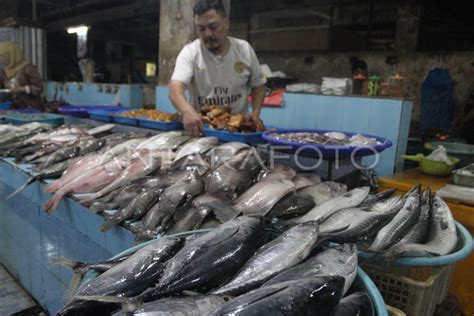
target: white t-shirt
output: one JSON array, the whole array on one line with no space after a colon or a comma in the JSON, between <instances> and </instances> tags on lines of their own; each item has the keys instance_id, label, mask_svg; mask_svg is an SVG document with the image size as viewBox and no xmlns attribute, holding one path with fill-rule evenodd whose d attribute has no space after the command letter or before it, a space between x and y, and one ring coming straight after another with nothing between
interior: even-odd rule
<instances>
[{"instance_id":1,"label":"white t-shirt","mask_svg":"<svg viewBox=\"0 0 474 316\"><path fill-rule=\"evenodd\" d=\"M232 37L228 37L230 41L230 48L228 52L225 56L218 56L209 51L202 43L200 39L197 39L191 43L186 45L178 55L172 79L184 83L188 88L191 98L190 103L199 111L204 104L223 106L229 104L232 109L232 114L246 114L248 111L248 96L250 92L250 88L255 88L265 84L266 80L260 68L259 62L253 49L248 42L238 39Z\"/></svg>"}]
</instances>

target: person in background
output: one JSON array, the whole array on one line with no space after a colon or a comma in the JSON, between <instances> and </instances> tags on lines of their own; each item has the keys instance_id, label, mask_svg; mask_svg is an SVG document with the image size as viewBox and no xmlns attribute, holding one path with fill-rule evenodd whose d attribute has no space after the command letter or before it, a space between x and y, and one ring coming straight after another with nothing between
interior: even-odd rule
<instances>
[{"instance_id":1,"label":"person in background","mask_svg":"<svg viewBox=\"0 0 474 316\"><path fill-rule=\"evenodd\" d=\"M367 64L364 60L358 59L356 59L351 62L351 67L352 75L355 76L360 74L366 77L367 79L368 75L368 69Z\"/></svg>"},{"instance_id":2,"label":"person in background","mask_svg":"<svg viewBox=\"0 0 474 316\"><path fill-rule=\"evenodd\" d=\"M41 94L43 89L42 80L35 66L28 62L19 48L12 42L0 42L0 64L3 64L3 75L5 82L5 87L9 89L13 100L13 108L18 109L24 109L28 108L35 109L42 111L44 110L43 102L41 98Z\"/></svg>"},{"instance_id":3,"label":"person in background","mask_svg":"<svg viewBox=\"0 0 474 316\"><path fill-rule=\"evenodd\" d=\"M261 70L256 54L248 42L228 36L229 26L229 20L221 0L197 0L193 10L196 29L199 38L184 47L177 57L176 65L170 82L170 99L173 104L183 115L183 122L186 130L193 135L202 135L203 131L200 110L203 105L218 106L230 105L233 114L249 115L254 120L258 120L265 95L264 85L266 80ZM252 99L252 112L248 114L248 99L249 91L251 91ZM186 100L185 89L189 90L191 101Z\"/></svg>"}]
</instances>

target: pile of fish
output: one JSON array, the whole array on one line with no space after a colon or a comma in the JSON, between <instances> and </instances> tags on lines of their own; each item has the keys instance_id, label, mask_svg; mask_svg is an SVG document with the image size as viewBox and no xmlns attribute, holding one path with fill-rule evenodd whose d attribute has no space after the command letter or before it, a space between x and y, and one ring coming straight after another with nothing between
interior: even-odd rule
<instances>
[{"instance_id":1,"label":"pile of fish","mask_svg":"<svg viewBox=\"0 0 474 316\"><path fill-rule=\"evenodd\" d=\"M316 220L299 224L275 236L266 230L265 221L261 216L240 216L205 234L192 234L187 237L166 237L149 242L134 253L106 262L89 265L62 259L55 261L73 269L77 275L92 269L100 274L78 290L57 315L105 315L111 313L141 315L356 315L373 315L372 301L366 293L356 291L356 286L352 286L357 274L357 247L353 244L346 244L329 247L320 246L330 233L321 232Z\"/></svg>"},{"instance_id":2,"label":"pile of fish","mask_svg":"<svg viewBox=\"0 0 474 316\"><path fill-rule=\"evenodd\" d=\"M344 133L340 132L328 132L324 133L308 132L290 132L288 133L273 133L269 135L271 137L277 140L296 143L311 144L317 144L339 146L360 146L360 147L381 145L383 143L374 138L361 135L362 134L357 134L349 136Z\"/></svg>"},{"instance_id":3,"label":"pile of fish","mask_svg":"<svg viewBox=\"0 0 474 316\"><path fill-rule=\"evenodd\" d=\"M292 168L282 165L269 166L264 154L246 144L235 142L220 144L215 137L193 138L179 131L168 132L151 136L113 133L113 125L105 125L91 129L79 126L63 126L56 128L42 124L29 124L0 134L0 155L16 157L20 161L35 164L40 173L32 177L27 183L44 178L62 176L46 186L45 191L55 193L44 206L48 213L54 211L63 197L72 193L93 212L101 212L106 218L101 230L106 231L120 224L134 232L140 241L152 239L157 236L203 228L213 228L241 216L260 216L273 220L275 226L282 231L309 221L318 221L322 231L332 232L327 239L340 243L357 243L361 248L378 253L377 258L390 262L401 256L445 255L453 251L457 243L457 233L450 210L439 196L432 197L429 189L421 192L419 185L403 196L392 196L394 190L369 195L369 187L356 188L348 191L345 185L329 181L323 182L315 173L300 173Z\"/></svg>"}]
</instances>

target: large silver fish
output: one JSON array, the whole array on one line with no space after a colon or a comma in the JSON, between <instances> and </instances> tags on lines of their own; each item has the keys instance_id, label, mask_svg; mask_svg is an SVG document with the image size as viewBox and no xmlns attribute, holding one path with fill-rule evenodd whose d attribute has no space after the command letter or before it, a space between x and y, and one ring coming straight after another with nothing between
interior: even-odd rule
<instances>
[{"instance_id":1,"label":"large silver fish","mask_svg":"<svg viewBox=\"0 0 474 316\"><path fill-rule=\"evenodd\" d=\"M417 222L408 232L396 245L410 243L424 243L429 234L430 227L431 211L432 204L431 195L431 191L428 187L423 193L422 198L422 204L421 208L420 215Z\"/></svg>"},{"instance_id":2,"label":"large silver fish","mask_svg":"<svg viewBox=\"0 0 474 316\"><path fill-rule=\"evenodd\" d=\"M231 200L244 191L251 185L253 180L258 174L261 169L258 159L253 155L251 151L245 151L247 150L241 152L223 164L222 164L210 173L207 178L207 192L229 198Z\"/></svg>"},{"instance_id":3,"label":"large silver fish","mask_svg":"<svg viewBox=\"0 0 474 316\"><path fill-rule=\"evenodd\" d=\"M250 146L244 143L238 142L229 142L215 147L206 154L210 159L211 164L211 168L214 169L218 167L227 161L231 159L241 151L250 148Z\"/></svg>"},{"instance_id":4,"label":"large silver fish","mask_svg":"<svg viewBox=\"0 0 474 316\"><path fill-rule=\"evenodd\" d=\"M371 251L380 251L385 249L394 244L408 232L416 222L418 220L421 208L420 197L420 192L419 188L407 194L408 195L402 208L389 223L379 230L374 240L368 249Z\"/></svg>"},{"instance_id":5,"label":"large silver fish","mask_svg":"<svg viewBox=\"0 0 474 316\"><path fill-rule=\"evenodd\" d=\"M343 209L355 207L361 203L366 197L370 191L370 187L363 187L354 189L342 195L336 197L316 206L305 215L295 220L296 223L300 223L308 221L312 221L316 220L323 221L329 217L333 214Z\"/></svg>"},{"instance_id":6,"label":"large silver fish","mask_svg":"<svg viewBox=\"0 0 474 316\"><path fill-rule=\"evenodd\" d=\"M186 290L195 291L205 289L209 290L217 286L236 273L241 266L247 261L264 242L264 232L263 221L259 218L242 216L219 226L219 227L187 244L168 262L161 278L156 288L141 295L144 301L152 300L167 294L177 293Z\"/></svg>"},{"instance_id":7,"label":"large silver fish","mask_svg":"<svg viewBox=\"0 0 474 316\"><path fill-rule=\"evenodd\" d=\"M233 278L226 284L220 288L211 293L215 294L238 295L243 293L260 285L270 278L276 275L286 269L294 266L304 260L309 254L318 241L318 222L310 221L296 226L286 231L277 238L261 247L245 264Z\"/></svg>"},{"instance_id":8,"label":"large silver fish","mask_svg":"<svg viewBox=\"0 0 474 316\"><path fill-rule=\"evenodd\" d=\"M76 315L75 313L82 311L98 303L93 301L77 300L77 297L88 296L106 295L124 297L131 297L139 294L150 286L157 282L164 266L164 262L174 255L181 247L184 240L180 238L163 238L141 249L127 259L111 268L91 281L77 293L68 304L59 311L57 315Z\"/></svg>"},{"instance_id":9,"label":"large silver fish","mask_svg":"<svg viewBox=\"0 0 474 316\"><path fill-rule=\"evenodd\" d=\"M343 194L347 192L347 186L343 184L335 183L337 182L326 181L315 185L298 190L298 194L299 193L312 196L317 206L331 199Z\"/></svg>"},{"instance_id":10,"label":"large silver fish","mask_svg":"<svg viewBox=\"0 0 474 316\"><path fill-rule=\"evenodd\" d=\"M251 291L236 298L221 307L210 315L217 316L240 316L263 315L285 315L318 316L332 315L342 295L342 290L344 283L344 279L339 276L326 276L313 279L305 279L280 283L264 287Z\"/></svg>"},{"instance_id":11,"label":"large silver fish","mask_svg":"<svg viewBox=\"0 0 474 316\"><path fill-rule=\"evenodd\" d=\"M159 201L150 209L142 221L142 233L137 237L147 239L157 233L165 231L169 228L170 221L174 215L178 207L182 206L191 200L195 196L201 194L204 188L204 182L197 172L193 172L187 177L177 182L165 190L160 197Z\"/></svg>"},{"instance_id":12,"label":"large silver fish","mask_svg":"<svg viewBox=\"0 0 474 316\"><path fill-rule=\"evenodd\" d=\"M391 263L400 257L417 257L440 256L449 254L455 249L458 241L456 226L450 210L447 204L439 196L435 195L433 202L429 235L425 244L412 243L407 243L393 246L376 258L386 263Z\"/></svg>"},{"instance_id":13,"label":"large silver fish","mask_svg":"<svg viewBox=\"0 0 474 316\"><path fill-rule=\"evenodd\" d=\"M374 230L381 227L394 217L404 204L404 200L400 200L400 197L394 197L384 202L380 202L374 205L372 210L368 211L358 208L348 208L335 213L320 224L320 229L323 231L331 231L348 225L350 226L340 232L333 235L331 240L338 242L356 242L372 234Z\"/></svg>"},{"instance_id":14,"label":"large silver fish","mask_svg":"<svg viewBox=\"0 0 474 316\"><path fill-rule=\"evenodd\" d=\"M267 286L291 280L310 279L325 276L334 276L338 275L344 277L345 281L343 295L347 292L356 278L358 265L357 248L355 244L343 244L324 250L309 258L305 261L291 268L287 269L273 277L263 284L263 286Z\"/></svg>"},{"instance_id":15,"label":"large silver fish","mask_svg":"<svg viewBox=\"0 0 474 316\"><path fill-rule=\"evenodd\" d=\"M186 135L181 131L173 131L171 132L161 133L157 135L145 140L136 147L137 150L143 149L154 150L174 150L187 141L192 137Z\"/></svg>"},{"instance_id":16,"label":"large silver fish","mask_svg":"<svg viewBox=\"0 0 474 316\"><path fill-rule=\"evenodd\" d=\"M279 200L289 193L294 190L294 183L289 180L284 180L268 179L256 183L236 199L233 208L238 213L242 213L246 215L256 215L265 216Z\"/></svg>"},{"instance_id":17,"label":"large silver fish","mask_svg":"<svg viewBox=\"0 0 474 316\"><path fill-rule=\"evenodd\" d=\"M177 162L184 158L188 156L194 155L203 154L210 150L216 146L217 146L219 142L218 138L214 137L204 137L202 138L194 138L189 141L182 146L177 152L174 161Z\"/></svg>"}]
</instances>

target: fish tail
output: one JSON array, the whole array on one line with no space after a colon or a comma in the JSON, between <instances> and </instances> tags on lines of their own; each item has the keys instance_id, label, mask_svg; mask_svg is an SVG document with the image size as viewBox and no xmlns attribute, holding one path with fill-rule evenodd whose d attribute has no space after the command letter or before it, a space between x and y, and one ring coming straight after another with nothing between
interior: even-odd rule
<instances>
[{"instance_id":1,"label":"fish tail","mask_svg":"<svg viewBox=\"0 0 474 316\"><path fill-rule=\"evenodd\" d=\"M63 195L58 191L44 204L44 208L46 212L47 212L50 216L58 206L61 199L62 199Z\"/></svg>"},{"instance_id":2,"label":"fish tail","mask_svg":"<svg viewBox=\"0 0 474 316\"><path fill-rule=\"evenodd\" d=\"M89 270L89 269L85 263L79 262L64 258L52 258L51 261L54 264L60 265L69 268L73 270L73 274L66 294L68 298L72 297L75 292L79 286L84 276Z\"/></svg>"},{"instance_id":3,"label":"fish tail","mask_svg":"<svg viewBox=\"0 0 474 316\"><path fill-rule=\"evenodd\" d=\"M122 216L114 216L110 218L106 220L106 221L100 228L101 231L104 232L109 230L113 228L122 222L123 220Z\"/></svg>"},{"instance_id":4,"label":"fish tail","mask_svg":"<svg viewBox=\"0 0 474 316\"><path fill-rule=\"evenodd\" d=\"M20 187L12 193L5 198L5 200L7 200L24 190L28 185L35 181L39 178L38 176L35 176L31 177Z\"/></svg>"}]
</instances>

